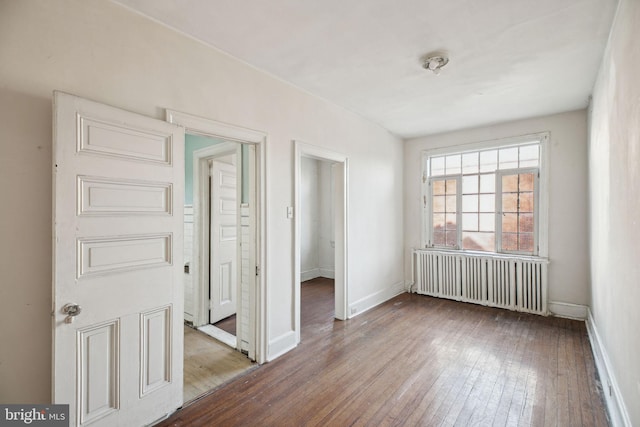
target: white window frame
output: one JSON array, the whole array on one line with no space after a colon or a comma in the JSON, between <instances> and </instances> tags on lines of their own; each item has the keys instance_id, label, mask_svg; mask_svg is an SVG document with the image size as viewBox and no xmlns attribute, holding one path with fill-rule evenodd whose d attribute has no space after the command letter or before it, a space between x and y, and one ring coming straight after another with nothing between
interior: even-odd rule
<instances>
[{"instance_id":1,"label":"white window frame","mask_svg":"<svg viewBox=\"0 0 640 427\"><path fill-rule=\"evenodd\" d=\"M539 204L539 191L540 171L538 167L525 167L523 168L505 169L496 171L495 204L495 240L495 245L497 253L527 255L532 255L531 253L519 251L508 251L503 249L502 244L502 219L503 214L502 209L502 197L498 197L498 194L502 195L502 177L506 175L510 175L534 173L534 209L533 213L534 229L533 233L534 237L534 241L533 245L534 249L533 256L538 256L540 251L538 234L539 230Z\"/></svg>"},{"instance_id":2,"label":"white window frame","mask_svg":"<svg viewBox=\"0 0 640 427\"><path fill-rule=\"evenodd\" d=\"M461 214L462 193L461 189L462 179L462 174L429 177L429 159L433 157L459 153L514 147L535 143L539 143L539 164L537 168L526 167L514 169L496 170L496 181L500 181L497 176L516 171L529 171L534 169L538 171L534 201L538 208L534 213L534 248L538 248L534 256L544 258L548 258L549 192L549 163L548 146L550 139L549 131L518 136L437 148L423 151L422 156L422 225L421 229L422 237L421 247L426 248L434 248L464 252L476 252L462 249ZM441 179L445 176L449 178L457 177L457 217L458 231L456 248L430 245L432 238L432 229L431 195L430 184L432 179ZM496 182L496 253L520 254L518 252L502 251L499 233L500 219L498 212L502 210L498 205L498 182ZM487 254L491 254L494 252L481 252Z\"/></svg>"},{"instance_id":3,"label":"white window frame","mask_svg":"<svg viewBox=\"0 0 640 427\"><path fill-rule=\"evenodd\" d=\"M433 210L429 207L427 214L428 216L427 221L429 232L427 238L427 243L422 246L436 248L440 249L459 250L462 248L462 244L461 231L459 227L462 219L462 210L460 209L462 201L462 174L457 174L455 175L443 175L426 178L428 179L427 186L428 186L426 198L429 202L425 202L428 204L432 200L431 184L433 180L456 180L456 215L457 235L455 247L452 247L444 245L441 246L430 243L433 241L432 232Z\"/></svg>"}]
</instances>

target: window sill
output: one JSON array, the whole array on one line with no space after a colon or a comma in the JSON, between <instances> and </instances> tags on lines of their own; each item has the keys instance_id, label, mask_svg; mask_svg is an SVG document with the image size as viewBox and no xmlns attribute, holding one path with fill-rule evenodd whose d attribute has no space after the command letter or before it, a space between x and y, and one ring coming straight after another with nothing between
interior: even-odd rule
<instances>
[{"instance_id":1,"label":"window sill","mask_svg":"<svg viewBox=\"0 0 640 427\"><path fill-rule=\"evenodd\" d=\"M452 255L456 255L473 258L482 258L505 259L524 260L529 261L549 263L549 259L535 255L531 255L510 253L505 253L489 252L468 250L452 249L432 247L428 247L426 248L416 249L416 251L434 252Z\"/></svg>"}]
</instances>

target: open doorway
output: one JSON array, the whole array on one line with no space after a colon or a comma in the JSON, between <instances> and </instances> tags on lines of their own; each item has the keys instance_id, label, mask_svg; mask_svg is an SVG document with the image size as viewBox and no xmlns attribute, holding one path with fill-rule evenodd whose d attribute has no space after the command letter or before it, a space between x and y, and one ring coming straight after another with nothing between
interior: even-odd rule
<instances>
[{"instance_id":1,"label":"open doorway","mask_svg":"<svg viewBox=\"0 0 640 427\"><path fill-rule=\"evenodd\" d=\"M260 268L264 264L265 248L263 220L264 216L264 143L267 136L260 132L174 111L167 110L167 121L185 127L185 186L192 188L191 204L185 196L185 275L185 337L184 401L187 402L241 373L265 361L264 318L264 277Z\"/></svg>"},{"instance_id":2,"label":"open doorway","mask_svg":"<svg viewBox=\"0 0 640 427\"><path fill-rule=\"evenodd\" d=\"M185 137L184 294L185 319L184 400L189 401L252 367L252 363L248 358L248 338L243 343L238 338L237 319L249 319L250 304L242 304L238 297L248 285L246 274L244 284L241 279L243 270L248 270L250 247L248 230L243 233L243 223L248 224L249 182L249 158L251 150L240 143L217 138L187 133Z\"/></svg>"},{"instance_id":3,"label":"open doorway","mask_svg":"<svg viewBox=\"0 0 640 427\"><path fill-rule=\"evenodd\" d=\"M295 146L295 226L295 302L296 343L301 341L301 306L302 282L311 280L320 281L324 288L333 283L333 317L342 320L347 319L347 301L348 285L347 262L347 224L348 200L347 186L348 176L348 158L342 154L296 141Z\"/></svg>"},{"instance_id":4,"label":"open doorway","mask_svg":"<svg viewBox=\"0 0 640 427\"><path fill-rule=\"evenodd\" d=\"M185 249L185 322L231 347L243 350L238 344L236 318L249 319L249 306L240 302L237 296L242 293L241 268L247 269L248 242L242 242L242 218L248 216L246 186L242 183L248 179L248 163L241 160L249 154L242 144L221 139L187 134L185 138ZM242 243L247 249L242 257Z\"/></svg>"},{"instance_id":5,"label":"open doorway","mask_svg":"<svg viewBox=\"0 0 640 427\"><path fill-rule=\"evenodd\" d=\"M300 203L299 214L301 227L300 244L301 328L301 338L305 340L314 327L320 329L335 316L334 304L335 282L335 243L334 202L335 186L333 169L335 164L329 161L308 157L301 157ZM330 299L331 305L320 310L323 316L318 316L316 306L325 306Z\"/></svg>"}]
</instances>

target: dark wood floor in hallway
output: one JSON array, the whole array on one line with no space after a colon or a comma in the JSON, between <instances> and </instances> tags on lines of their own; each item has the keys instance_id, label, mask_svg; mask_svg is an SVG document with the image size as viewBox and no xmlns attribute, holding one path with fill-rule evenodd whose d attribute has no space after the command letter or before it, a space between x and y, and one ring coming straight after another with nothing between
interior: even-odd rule
<instances>
[{"instance_id":1,"label":"dark wood floor in hallway","mask_svg":"<svg viewBox=\"0 0 640 427\"><path fill-rule=\"evenodd\" d=\"M333 282L323 278L302 284L302 342L298 347L285 355L241 377L172 416L161 426L403 426L424 425L493 426L607 426L607 421L584 322L543 317L410 294L403 294L348 321L333 321Z\"/></svg>"}]
</instances>

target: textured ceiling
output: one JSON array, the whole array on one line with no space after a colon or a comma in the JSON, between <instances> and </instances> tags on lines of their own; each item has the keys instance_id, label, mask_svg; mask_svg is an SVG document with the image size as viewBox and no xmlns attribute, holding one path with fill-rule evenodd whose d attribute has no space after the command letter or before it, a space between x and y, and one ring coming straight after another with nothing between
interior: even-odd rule
<instances>
[{"instance_id":1,"label":"textured ceiling","mask_svg":"<svg viewBox=\"0 0 640 427\"><path fill-rule=\"evenodd\" d=\"M617 4L616 0L406 0L269 0L116 0L121 4L202 41L307 91L357 113L383 126L393 133L405 138L583 108L587 106ZM422 68L420 58L434 49L449 52L450 61L438 77Z\"/></svg>"}]
</instances>

